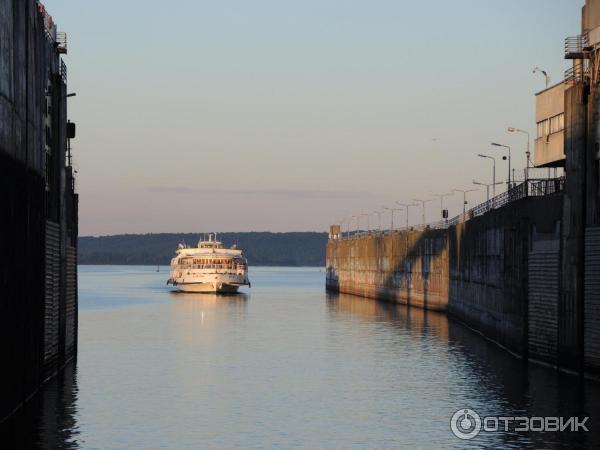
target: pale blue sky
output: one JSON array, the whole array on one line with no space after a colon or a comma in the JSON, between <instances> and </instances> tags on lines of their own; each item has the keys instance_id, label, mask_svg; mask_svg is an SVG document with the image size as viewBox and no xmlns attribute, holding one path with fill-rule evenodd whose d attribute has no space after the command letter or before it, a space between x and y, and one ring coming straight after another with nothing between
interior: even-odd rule
<instances>
[{"instance_id":1,"label":"pale blue sky","mask_svg":"<svg viewBox=\"0 0 600 450\"><path fill-rule=\"evenodd\" d=\"M524 167L525 137L505 132L507 125L534 131L534 93L544 87L543 76L531 74L534 65L546 69L557 83L568 64L563 60L563 38L579 33L581 0L337 1L191 1L167 2L108 0L45 0L46 7L69 38L69 90L78 94L69 100L70 118L78 124L78 137L73 143L81 197L80 234L175 231L325 230L334 219L454 188L470 188L473 177L487 182L491 177L490 162L474 156L481 152L502 154L488 145L492 140L514 145L514 166ZM428 219L435 220L439 214L437 201L428 205ZM460 211L461 198L448 199L452 216ZM483 190L473 197L473 204L486 198ZM498 178L504 175L507 167L499 161ZM415 210L411 223L421 220Z\"/></svg>"}]
</instances>

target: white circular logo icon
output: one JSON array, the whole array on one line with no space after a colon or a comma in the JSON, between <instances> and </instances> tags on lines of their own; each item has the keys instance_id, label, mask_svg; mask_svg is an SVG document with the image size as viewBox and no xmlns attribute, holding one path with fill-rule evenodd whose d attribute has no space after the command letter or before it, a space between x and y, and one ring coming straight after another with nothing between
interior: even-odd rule
<instances>
[{"instance_id":1,"label":"white circular logo icon","mask_svg":"<svg viewBox=\"0 0 600 450\"><path fill-rule=\"evenodd\" d=\"M482 422L478 413L470 409L460 409L454 413L451 419L451 429L454 435L459 438L465 440L471 439L477 436L481 430Z\"/></svg>"}]
</instances>

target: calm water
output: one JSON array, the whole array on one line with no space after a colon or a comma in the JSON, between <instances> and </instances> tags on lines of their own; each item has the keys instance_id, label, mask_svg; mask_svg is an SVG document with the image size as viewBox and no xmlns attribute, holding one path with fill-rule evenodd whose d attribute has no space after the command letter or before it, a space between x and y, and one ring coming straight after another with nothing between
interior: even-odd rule
<instances>
[{"instance_id":1,"label":"calm water","mask_svg":"<svg viewBox=\"0 0 600 450\"><path fill-rule=\"evenodd\" d=\"M80 268L79 356L76 366L69 367L62 376L48 384L23 414L4 427L2 436L16 448L37 445L50 448L153 449L305 449L532 448L600 448L600 390L595 383L576 389L573 378L539 367L529 367L444 315L349 296L324 293L324 273L318 269L251 268L252 289L245 294L223 297L195 294L172 294L165 285L166 267L159 274L151 267L84 267ZM450 418L458 408L471 407L483 416L589 416L587 433L482 433L472 441L460 441L450 432Z\"/></svg>"}]
</instances>

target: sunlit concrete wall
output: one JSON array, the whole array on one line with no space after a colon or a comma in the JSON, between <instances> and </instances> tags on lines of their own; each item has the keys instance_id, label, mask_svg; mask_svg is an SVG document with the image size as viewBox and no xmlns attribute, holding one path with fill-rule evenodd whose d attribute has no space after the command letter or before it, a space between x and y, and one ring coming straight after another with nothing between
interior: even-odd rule
<instances>
[{"instance_id":1,"label":"sunlit concrete wall","mask_svg":"<svg viewBox=\"0 0 600 450\"><path fill-rule=\"evenodd\" d=\"M600 0L586 0L586 5L582 9L582 30L591 30L595 28L600 26Z\"/></svg>"},{"instance_id":2,"label":"sunlit concrete wall","mask_svg":"<svg viewBox=\"0 0 600 450\"><path fill-rule=\"evenodd\" d=\"M564 150L564 113L565 109L564 102L566 84L562 82L536 94L536 122L537 126L535 142L534 165L538 167L553 166L564 166L565 155ZM556 126L560 122L562 126Z\"/></svg>"},{"instance_id":3,"label":"sunlit concrete wall","mask_svg":"<svg viewBox=\"0 0 600 450\"><path fill-rule=\"evenodd\" d=\"M562 194L544 198L524 199L448 229L400 232L369 235L354 239L330 239L327 246L327 273L326 284L328 290L391 301L434 310L446 311L482 332L488 337L517 353L525 355L527 351L527 296L528 254L532 247L532 236L545 233L554 233L561 218Z\"/></svg>"},{"instance_id":4,"label":"sunlit concrete wall","mask_svg":"<svg viewBox=\"0 0 600 450\"><path fill-rule=\"evenodd\" d=\"M395 301L406 304L436 310L446 310L448 298L448 282L447 237L445 231L437 230L430 230L380 235L369 235L361 238L348 240L330 240L327 249L327 286L332 289L352 294Z\"/></svg>"}]
</instances>

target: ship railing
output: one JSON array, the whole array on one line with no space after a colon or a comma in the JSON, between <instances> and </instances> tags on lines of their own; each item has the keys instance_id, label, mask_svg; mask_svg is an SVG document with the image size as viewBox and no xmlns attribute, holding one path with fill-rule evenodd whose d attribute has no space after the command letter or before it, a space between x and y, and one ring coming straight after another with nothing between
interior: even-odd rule
<instances>
[{"instance_id":1,"label":"ship railing","mask_svg":"<svg viewBox=\"0 0 600 450\"><path fill-rule=\"evenodd\" d=\"M229 270L245 270L246 268L245 266L241 265L203 265L194 264L190 265L174 265L172 269L181 270L204 269Z\"/></svg>"}]
</instances>

